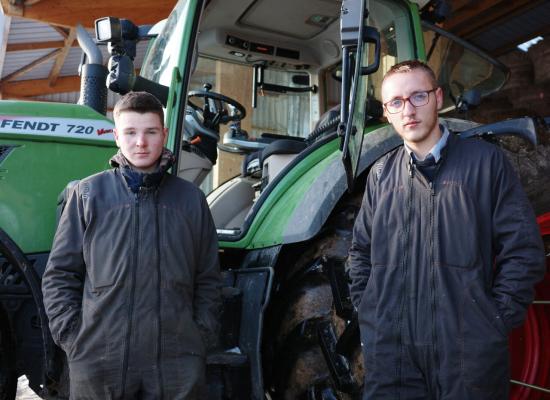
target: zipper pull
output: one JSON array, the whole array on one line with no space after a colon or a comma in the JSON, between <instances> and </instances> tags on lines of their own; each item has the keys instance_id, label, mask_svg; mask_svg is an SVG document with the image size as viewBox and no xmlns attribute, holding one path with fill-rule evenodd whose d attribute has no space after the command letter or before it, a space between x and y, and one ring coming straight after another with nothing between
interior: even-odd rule
<instances>
[{"instance_id":1,"label":"zipper pull","mask_svg":"<svg viewBox=\"0 0 550 400\"><path fill-rule=\"evenodd\" d=\"M430 187L431 196L435 196L435 191L433 181L430 181L429 185Z\"/></svg>"},{"instance_id":2,"label":"zipper pull","mask_svg":"<svg viewBox=\"0 0 550 400\"><path fill-rule=\"evenodd\" d=\"M412 161L408 163L408 173L411 179L412 178L414 177L414 173L415 167L414 163Z\"/></svg>"}]
</instances>

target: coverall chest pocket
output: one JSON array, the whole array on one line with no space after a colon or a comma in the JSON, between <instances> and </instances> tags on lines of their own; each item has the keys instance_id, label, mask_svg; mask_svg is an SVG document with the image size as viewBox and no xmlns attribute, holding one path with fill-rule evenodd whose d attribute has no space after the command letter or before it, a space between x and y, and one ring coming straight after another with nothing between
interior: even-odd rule
<instances>
[{"instance_id":1,"label":"coverall chest pocket","mask_svg":"<svg viewBox=\"0 0 550 400\"><path fill-rule=\"evenodd\" d=\"M477 264L479 257L479 221L476 204L462 187L458 183L454 185L448 184L443 186L434 204L434 210L436 225L434 231L436 246L435 258L437 263L448 267L471 268Z\"/></svg>"},{"instance_id":2,"label":"coverall chest pocket","mask_svg":"<svg viewBox=\"0 0 550 400\"><path fill-rule=\"evenodd\" d=\"M371 237L371 262L373 267L393 267L401 265L403 261L404 249L404 231L406 214L402 205L405 200L405 194L402 190L394 189L383 196L374 212Z\"/></svg>"}]
</instances>

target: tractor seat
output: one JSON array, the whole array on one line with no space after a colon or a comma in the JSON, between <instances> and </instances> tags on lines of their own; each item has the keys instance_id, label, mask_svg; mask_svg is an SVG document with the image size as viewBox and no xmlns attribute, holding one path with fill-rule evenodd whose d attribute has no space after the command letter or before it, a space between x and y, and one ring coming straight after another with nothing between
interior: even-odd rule
<instances>
[{"instance_id":1,"label":"tractor seat","mask_svg":"<svg viewBox=\"0 0 550 400\"><path fill-rule=\"evenodd\" d=\"M301 141L282 139L283 140L278 140L270 144L261 152L259 161L262 172L262 188L268 185L281 171L288 164L301 152L307 148L307 143Z\"/></svg>"}]
</instances>

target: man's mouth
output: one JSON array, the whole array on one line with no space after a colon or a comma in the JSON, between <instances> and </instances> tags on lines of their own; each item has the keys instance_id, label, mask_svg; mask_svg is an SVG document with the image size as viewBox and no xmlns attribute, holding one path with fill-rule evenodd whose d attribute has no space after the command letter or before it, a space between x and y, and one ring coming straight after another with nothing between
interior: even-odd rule
<instances>
[{"instance_id":1,"label":"man's mouth","mask_svg":"<svg viewBox=\"0 0 550 400\"><path fill-rule=\"evenodd\" d=\"M413 127L417 126L420 122L420 121L413 120L415 121L410 121L404 124L403 126L406 127Z\"/></svg>"}]
</instances>

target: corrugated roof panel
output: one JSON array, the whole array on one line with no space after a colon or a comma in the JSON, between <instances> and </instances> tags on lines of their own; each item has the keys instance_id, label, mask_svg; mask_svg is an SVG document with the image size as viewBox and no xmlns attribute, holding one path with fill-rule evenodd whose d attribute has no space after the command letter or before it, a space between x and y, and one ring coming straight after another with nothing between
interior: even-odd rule
<instances>
[{"instance_id":1,"label":"corrugated roof panel","mask_svg":"<svg viewBox=\"0 0 550 400\"><path fill-rule=\"evenodd\" d=\"M49 76L49 75L54 63L54 58L42 64L23 75L19 76L13 80L15 81L34 79L42 79Z\"/></svg>"},{"instance_id":2,"label":"corrugated roof panel","mask_svg":"<svg viewBox=\"0 0 550 400\"><path fill-rule=\"evenodd\" d=\"M65 60L65 62L60 72L60 76L69 76L78 74L78 68L80 64L81 58L83 53L81 49L77 47L78 48L71 48Z\"/></svg>"},{"instance_id":3,"label":"corrugated roof panel","mask_svg":"<svg viewBox=\"0 0 550 400\"><path fill-rule=\"evenodd\" d=\"M500 24L490 28L471 38L470 41L489 52L517 43L518 40L527 40L535 36L538 32L547 27L550 20L550 1L546 1L522 14L520 14Z\"/></svg>"},{"instance_id":4,"label":"corrugated roof panel","mask_svg":"<svg viewBox=\"0 0 550 400\"><path fill-rule=\"evenodd\" d=\"M52 49L45 49L41 50L26 51L14 52L8 52L9 56L5 58L2 74L2 78L16 71L29 64L52 51Z\"/></svg>"},{"instance_id":5,"label":"corrugated roof panel","mask_svg":"<svg viewBox=\"0 0 550 400\"><path fill-rule=\"evenodd\" d=\"M11 18L10 33L8 39L8 44L17 43L40 42L47 41L54 41L63 40L63 36L49 25L41 22L15 17Z\"/></svg>"}]
</instances>

